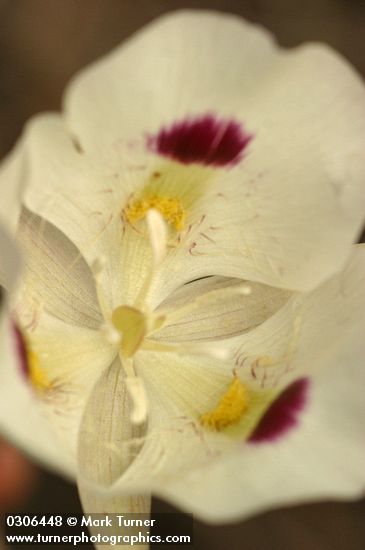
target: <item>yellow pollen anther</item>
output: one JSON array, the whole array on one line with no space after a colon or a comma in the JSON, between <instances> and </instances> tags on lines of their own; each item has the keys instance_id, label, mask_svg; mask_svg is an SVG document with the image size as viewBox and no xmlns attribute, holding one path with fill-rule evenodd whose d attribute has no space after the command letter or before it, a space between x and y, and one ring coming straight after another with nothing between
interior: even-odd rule
<instances>
[{"instance_id":1,"label":"yellow pollen anther","mask_svg":"<svg viewBox=\"0 0 365 550\"><path fill-rule=\"evenodd\" d=\"M45 372L41 367L38 355L32 350L27 350L27 359L28 365L29 379L31 383L34 388L40 391L44 391L48 389L51 385L51 384Z\"/></svg>"},{"instance_id":2,"label":"yellow pollen anther","mask_svg":"<svg viewBox=\"0 0 365 550\"><path fill-rule=\"evenodd\" d=\"M204 414L200 418L200 423L205 427L218 431L239 421L246 410L247 410L249 398L247 389L239 379L235 378L224 395L220 400L216 408L213 410Z\"/></svg>"},{"instance_id":3,"label":"yellow pollen anther","mask_svg":"<svg viewBox=\"0 0 365 550\"><path fill-rule=\"evenodd\" d=\"M186 216L186 212L179 199L162 196L151 196L132 202L125 210L126 219L133 224L144 218L148 210L154 208L162 215L166 222L180 232L185 226Z\"/></svg>"}]
</instances>

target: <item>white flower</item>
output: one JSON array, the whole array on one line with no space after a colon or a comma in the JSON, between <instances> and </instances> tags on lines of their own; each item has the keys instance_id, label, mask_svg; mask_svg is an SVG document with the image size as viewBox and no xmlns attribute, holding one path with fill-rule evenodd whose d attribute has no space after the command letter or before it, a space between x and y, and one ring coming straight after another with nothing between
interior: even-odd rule
<instances>
[{"instance_id":1,"label":"white flower","mask_svg":"<svg viewBox=\"0 0 365 550\"><path fill-rule=\"evenodd\" d=\"M328 497L352 498L364 490L363 387L364 247L351 248L363 219L365 107L364 86L346 62L323 45L308 45L289 51L279 49L266 32L233 17L211 13L187 12L164 17L133 37L127 44L77 76L66 93L65 113L38 116L29 123L22 141L1 174L1 187L22 182L26 187L20 215L8 208L25 256L25 273L11 304L19 331L17 338L26 359L21 374L19 353L14 358L14 328L4 320L1 377L0 424L10 437L53 468L78 478L81 497L86 511L147 510L152 492L209 521L225 521L283 503Z\"/></svg>"}]
</instances>

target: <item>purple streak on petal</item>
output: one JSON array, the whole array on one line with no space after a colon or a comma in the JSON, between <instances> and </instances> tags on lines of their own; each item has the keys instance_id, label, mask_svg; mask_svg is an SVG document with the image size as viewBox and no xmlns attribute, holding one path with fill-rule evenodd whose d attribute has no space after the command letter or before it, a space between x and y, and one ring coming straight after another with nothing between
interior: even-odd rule
<instances>
[{"instance_id":1,"label":"purple streak on petal","mask_svg":"<svg viewBox=\"0 0 365 550\"><path fill-rule=\"evenodd\" d=\"M298 418L307 403L309 380L304 378L295 381L286 388L269 407L248 439L249 443L259 443L278 440L298 425Z\"/></svg>"},{"instance_id":2,"label":"purple streak on petal","mask_svg":"<svg viewBox=\"0 0 365 550\"><path fill-rule=\"evenodd\" d=\"M17 355L20 369L21 372L27 379L29 375L27 357L26 344L24 338L20 330L16 324L12 323L15 347L15 351Z\"/></svg>"},{"instance_id":3,"label":"purple streak on petal","mask_svg":"<svg viewBox=\"0 0 365 550\"><path fill-rule=\"evenodd\" d=\"M163 127L156 136L148 136L148 147L154 152L185 164L196 163L221 167L236 164L241 160L245 149L253 136L245 132L239 123L231 119L219 119L210 113L194 118L189 118L176 122L169 127Z\"/></svg>"}]
</instances>

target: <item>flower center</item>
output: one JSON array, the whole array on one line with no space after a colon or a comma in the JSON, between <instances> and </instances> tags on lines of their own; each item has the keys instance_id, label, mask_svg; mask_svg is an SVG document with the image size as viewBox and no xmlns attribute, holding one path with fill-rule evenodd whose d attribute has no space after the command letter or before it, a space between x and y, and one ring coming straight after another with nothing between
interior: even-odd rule
<instances>
[{"instance_id":1,"label":"flower center","mask_svg":"<svg viewBox=\"0 0 365 550\"><path fill-rule=\"evenodd\" d=\"M158 196L152 196L137 200L136 200L127 206L125 213L126 218L132 225L145 217L147 212L152 208L156 210L161 214L165 221L177 231L181 231L185 226L186 216L186 212L180 200L174 197Z\"/></svg>"},{"instance_id":2,"label":"flower center","mask_svg":"<svg viewBox=\"0 0 365 550\"><path fill-rule=\"evenodd\" d=\"M147 315L135 307L124 305L118 307L113 311L111 319L114 327L120 335L120 350L123 358L127 359L130 358L141 348L148 333L158 329L164 321L164 316L159 315L155 316L153 314Z\"/></svg>"},{"instance_id":3,"label":"flower center","mask_svg":"<svg viewBox=\"0 0 365 550\"><path fill-rule=\"evenodd\" d=\"M112 318L112 322L114 326L121 335L121 342L120 346L122 354L125 358L132 357L141 345L146 334L147 330L147 318L142 312L135 308L130 306L120 306L113 311Z\"/></svg>"}]
</instances>

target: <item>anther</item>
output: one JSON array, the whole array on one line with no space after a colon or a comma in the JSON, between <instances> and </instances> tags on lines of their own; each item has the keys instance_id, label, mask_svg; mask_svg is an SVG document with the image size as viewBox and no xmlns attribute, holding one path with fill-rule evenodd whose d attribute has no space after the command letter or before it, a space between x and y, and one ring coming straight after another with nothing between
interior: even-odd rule
<instances>
[{"instance_id":1,"label":"anther","mask_svg":"<svg viewBox=\"0 0 365 550\"><path fill-rule=\"evenodd\" d=\"M141 378L135 376L131 377L127 376L125 380L127 390L132 402L131 413L131 422L134 424L141 424L146 421L148 412L148 402L146 394L145 387Z\"/></svg>"}]
</instances>

